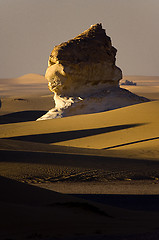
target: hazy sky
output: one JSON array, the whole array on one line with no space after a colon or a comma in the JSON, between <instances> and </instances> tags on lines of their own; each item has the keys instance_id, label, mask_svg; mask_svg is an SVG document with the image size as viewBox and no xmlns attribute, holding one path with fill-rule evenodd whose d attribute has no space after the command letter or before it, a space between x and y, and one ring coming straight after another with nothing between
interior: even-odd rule
<instances>
[{"instance_id":1,"label":"hazy sky","mask_svg":"<svg viewBox=\"0 0 159 240\"><path fill-rule=\"evenodd\" d=\"M106 30L107 35L111 37L113 45L117 48L117 64L122 70L124 75L159 75L159 0L0 0L0 45L1 49L0 78L17 77L29 73L35 73L44 74L47 67L48 58L54 46L60 43L68 40L74 37L94 24L101 22Z\"/></svg>"}]
</instances>

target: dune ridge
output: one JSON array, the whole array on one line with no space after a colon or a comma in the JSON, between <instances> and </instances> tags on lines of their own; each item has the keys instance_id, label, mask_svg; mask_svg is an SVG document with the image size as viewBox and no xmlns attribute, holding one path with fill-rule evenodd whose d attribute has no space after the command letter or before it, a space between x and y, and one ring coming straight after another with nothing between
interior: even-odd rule
<instances>
[{"instance_id":1,"label":"dune ridge","mask_svg":"<svg viewBox=\"0 0 159 240\"><path fill-rule=\"evenodd\" d=\"M0 136L2 138L13 138L18 137L25 140L25 136L28 137L27 141L29 141L29 136L35 135L39 136L41 142L43 142L43 134L52 134L52 139L55 132L56 134L56 138L58 133L67 132L72 131L72 133L76 131L84 131L94 129L98 129L103 128L95 133L87 133L86 133L84 137L80 137L80 132L78 137L73 140L69 139L64 141L59 141L56 144L75 147L83 147L96 148L100 149L116 145L123 144L127 142L141 140L158 137L158 109L159 101L154 101L152 102L139 104L107 112L100 113L96 114L82 115L64 118L63 119L47 120L47 124L44 122L37 122L15 123L13 128L13 124L7 124L4 129L2 124L0 127L1 131ZM112 130L108 131L109 127L112 127ZM135 126L132 124L138 124ZM89 137L89 134L93 135ZM116 129L117 125L119 127ZM35 140L36 143L36 137Z\"/></svg>"}]
</instances>

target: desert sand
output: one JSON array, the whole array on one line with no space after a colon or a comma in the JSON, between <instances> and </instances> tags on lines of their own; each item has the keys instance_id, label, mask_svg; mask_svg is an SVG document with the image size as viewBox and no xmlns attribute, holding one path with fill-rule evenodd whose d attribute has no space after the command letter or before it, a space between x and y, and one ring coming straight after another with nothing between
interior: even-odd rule
<instances>
[{"instance_id":1,"label":"desert sand","mask_svg":"<svg viewBox=\"0 0 159 240\"><path fill-rule=\"evenodd\" d=\"M159 77L157 76L124 76L122 80L121 79L121 83L125 81L126 80L132 81L138 84L135 86L120 86L123 88L127 89L132 92L138 95L140 95L148 98L152 100L158 100L159 98Z\"/></svg>"},{"instance_id":2,"label":"desert sand","mask_svg":"<svg viewBox=\"0 0 159 240\"><path fill-rule=\"evenodd\" d=\"M0 182L1 190L0 199L1 203L0 208L0 239L102 239L159 239L159 233L159 143L159 77L127 76L123 79L137 81L137 86L122 86L141 96L148 97L153 101L138 104L101 113L82 115L42 121L34 121L54 106L53 101L43 75L29 74L16 79L0 80L1 97L0 120Z\"/></svg>"}]
</instances>

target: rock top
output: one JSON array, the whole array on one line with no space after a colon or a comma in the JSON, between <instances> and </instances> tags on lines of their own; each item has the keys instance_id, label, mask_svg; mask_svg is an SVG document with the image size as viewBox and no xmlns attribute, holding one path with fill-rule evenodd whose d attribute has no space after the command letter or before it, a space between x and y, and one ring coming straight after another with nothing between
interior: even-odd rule
<instances>
[{"instance_id":1,"label":"rock top","mask_svg":"<svg viewBox=\"0 0 159 240\"><path fill-rule=\"evenodd\" d=\"M81 34L71 40L67 42L62 43L54 48L50 56L49 61L50 65L56 64L58 60L60 64L61 63L69 62L72 64L77 64L82 62L87 63L99 63L102 61L107 61L113 64L115 64L115 57L117 50L112 46L110 37L107 36L105 31L106 30L102 29L102 24L95 24L97 25L92 25L89 29L85 31Z\"/></svg>"},{"instance_id":2,"label":"rock top","mask_svg":"<svg viewBox=\"0 0 159 240\"><path fill-rule=\"evenodd\" d=\"M120 69L115 65L116 58L115 58L117 50L112 46L111 39L107 35L101 24L97 24L92 26L81 34L74 38L57 46L55 46L49 58L48 64L48 68L45 76L49 83L49 89L52 91L65 96L69 95L74 96L84 96L93 92L96 91L96 87L100 85L104 86L113 85L118 86L119 81L122 77L122 73Z\"/></svg>"}]
</instances>

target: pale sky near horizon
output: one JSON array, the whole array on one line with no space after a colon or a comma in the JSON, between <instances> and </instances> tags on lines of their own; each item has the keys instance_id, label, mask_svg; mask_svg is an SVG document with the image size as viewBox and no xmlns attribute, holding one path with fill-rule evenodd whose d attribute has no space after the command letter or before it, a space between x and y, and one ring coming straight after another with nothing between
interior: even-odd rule
<instances>
[{"instance_id":1,"label":"pale sky near horizon","mask_svg":"<svg viewBox=\"0 0 159 240\"><path fill-rule=\"evenodd\" d=\"M107 35L111 37L113 46L117 48L117 64L122 70L124 75L144 75L159 76L159 4L159 0L0 0L0 30L1 34L0 41L1 51L0 78L18 77L28 73L32 73L45 74L48 58L54 46L57 45L74 37L90 27L92 24L101 23L106 30Z\"/></svg>"}]
</instances>

